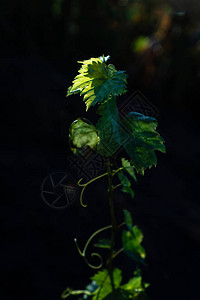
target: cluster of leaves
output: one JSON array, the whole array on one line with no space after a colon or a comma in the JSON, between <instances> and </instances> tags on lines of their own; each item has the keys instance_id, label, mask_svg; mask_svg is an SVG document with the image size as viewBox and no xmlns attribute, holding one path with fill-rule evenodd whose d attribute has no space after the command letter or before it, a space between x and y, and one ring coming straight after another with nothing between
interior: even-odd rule
<instances>
[{"instance_id":1,"label":"cluster of leaves","mask_svg":"<svg viewBox=\"0 0 200 300\"><path fill-rule=\"evenodd\" d=\"M144 265L144 260L146 256L145 250L144 249L141 245L141 243L143 239L143 235L141 231L138 227L139 226L134 226L133 227L131 214L126 210L124 210L124 214L125 222L127 229L122 231L122 243L123 247L121 250L125 251L126 254L137 263L143 263ZM93 246L106 249L110 249L110 244L111 246L110 240L104 239L100 240L98 240L100 241Z\"/></svg>"},{"instance_id":2,"label":"cluster of leaves","mask_svg":"<svg viewBox=\"0 0 200 300\"><path fill-rule=\"evenodd\" d=\"M75 153L84 146L87 146L98 151L98 153L106 157L112 156L122 146L127 154L129 160L122 159L122 169L118 174L119 179L123 187L122 191L129 193L133 197L134 193L131 187L131 183L127 176L128 173L136 182L135 172L144 174L144 170L157 164L155 150L165 152L164 140L156 130L157 124L157 119L135 112L131 112L123 118L120 118L116 103L116 97L126 92L127 76L124 71L117 71L115 67L111 64L106 65L110 56L94 58L80 62L82 65L77 76L75 78L72 85L68 90L67 96L78 93L83 96L85 102L87 111L92 106L98 104L97 114L101 115L95 127L87 120L79 119L72 123L70 130L71 149Z\"/></svg>"},{"instance_id":3,"label":"cluster of leaves","mask_svg":"<svg viewBox=\"0 0 200 300\"><path fill-rule=\"evenodd\" d=\"M83 298L89 298L93 300L115 300L138 299L144 300L148 298L146 298L145 289L149 286L147 283L143 283L140 269L138 269L134 272L134 276L126 283L122 285L122 271L116 267L113 271L113 278L114 286L115 290L113 292L109 275L107 268L100 271L91 278L92 282L85 288L89 291L91 291L91 295Z\"/></svg>"},{"instance_id":4,"label":"cluster of leaves","mask_svg":"<svg viewBox=\"0 0 200 300\"><path fill-rule=\"evenodd\" d=\"M78 93L82 96L86 106L86 112L91 106L98 105L97 112L100 116L96 125L91 124L87 119L80 118L73 122L70 128L69 135L71 149L76 155L80 149L87 146L106 157L110 157L122 146L127 154L128 158L121 158L121 166L116 170L111 170L111 177L117 174L123 192L128 193L133 197L134 193L132 188L130 179L137 181L136 173L144 174L145 169L150 168L157 163L155 150L165 152L164 142L162 138L156 130L157 126L157 120L136 112L131 112L122 118L120 118L116 102L116 97L126 92L127 76L124 71L117 71L114 65L107 63L109 56L105 57L104 56L97 58L92 58L79 63L83 64L68 91L67 96ZM91 278L92 282L87 286L85 291L72 291L68 288L61 297L66 298L71 295L75 295L84 294L84 299L99 300L107 300L146 299L145 289L148 285L143 282L139 268L134 272L134 276L126 283L122 285L122 270L115 268L111 275L107 269L101 270ZM111 241L104 239L93 245L97 247L110 250L112 259L120 253L125 252L137 265L144 262L146 254L144 249L141 244L144 236L138 226L133 226L131 214L126 210L124 210L124 219L127 230L122 230L122 247L119 251L114 251ZM81 196L88 183L83 185ZM96 178L103 177L106 173Z\"/></svg>"},{"instance_id":5,"label":"cluster of leaves","mask_svg":"<svg viewBox=\"0 0 200 300\"><path fill-rule=\"evenodd\" d=\"M114 290L113 292L108 270L106 269L99 271L91 278L91 283L87 286L85 291L81 291L84 295L84 299L99 300L124 300L128 299L143 300L148 299L146 298L145 289L150 285L143 282L140 269L138 269L134 272L134 276L126 283L122 285L122 272L119 268L114 268L112 276L113 276ZM122 231L122 241L123 249L127 255L137 263L144 263L145 255L146 257L145 251L141 244L143 237L141 230L137 226L133 226L131 214L126 210L124 210L124 219L127 230ZM100 240L98 244L94 245L101 248L110 248L110 241L106 240ZM62 294L65 299L67 294ZM68 294L67 295L70 296L69 290L67 290Z\"/></svg>"}]
</instances>

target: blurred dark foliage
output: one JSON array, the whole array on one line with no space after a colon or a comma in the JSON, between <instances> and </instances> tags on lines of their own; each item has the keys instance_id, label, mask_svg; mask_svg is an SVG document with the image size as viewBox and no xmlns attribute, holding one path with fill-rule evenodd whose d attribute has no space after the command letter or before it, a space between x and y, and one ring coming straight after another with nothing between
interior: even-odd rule
<instances>
[{"instance_id":1,"label":"blurred dark foliage","mask_svg":"<svg viewBox=\"0 0 200 300\"><path fill-rule=\"evenodd\" d=\"M77 69L76 61L105 54L111 55L113 63L126 70L129 75L129 89L134 90L136 86L142 89L146 88L150 92L158 94L151 98L161 97L156 100L171 109L191 109L192 113L196 113L195 107L199 93L199 83L200 77L199 73L200 35L196 14L192 14L195 10L195 6L189 14L176 3L172 6L166 1L159 0L137 1L120 0L116 1L107 0L97 1L83 1L75 0L71 1L59 0L27 1L18 0L14 1L1 1L0 28L1 52L7 55L13 53L23 55L30 58L37 57L43 57L57 70L65 74L70 74Z\"/></svg>"},{"instance_id":2,"label":"blurred dark foliage","mask_svg":"<svg viewBox=\"0 0 200 300\"><path fill-rule=\"evenodd\" d=\"M198 2L153 0L92 0L0 0L0 91L3 122L1 168L5 193L1 201L0 229L2 234L1 243L1 269L4 279L1 283L1 299L48 299L53 300L60 299L60 295L65 287L83 288L92 274L77 253L72 240L76 235L83 243L94 230L109 223L109 217L104 199L106 195L102 193L105 183L95 185L87 194L89 204L87 209L83 209L77 204L65 210L56 211L45 205L40 196L40 187L45 176L56 170L68 170L69 166L67 160L69 149L67 138L69 126L74 119L80 116L86 116L85 107L78 96L71 99L65 99L66 91L78 69L77 61L106 54L111 56L111 61L117 68L128 72L128 90L130 94L138 88L157 109L161 135L166 139L167 155L158 155L158 167L149 171L136 188L136 198L132 202L120 193L116 195L116 204L119 208L118 219L122 218L122 207L127 206L133 213L134 219L144 232L144 241L148 256L148 267L143 270L146 281L150 282L149 295L152 300L182 299L198 300L197 266L200 237L198 191L200 158L199 128L198 124L200 88L200 43L199 6ZM121 258L117 263L125 268L127 277L132 274L133 266L125 258ZM87 117L95 122L96 116L92 109Z\"/></svg>"}]
</instances>

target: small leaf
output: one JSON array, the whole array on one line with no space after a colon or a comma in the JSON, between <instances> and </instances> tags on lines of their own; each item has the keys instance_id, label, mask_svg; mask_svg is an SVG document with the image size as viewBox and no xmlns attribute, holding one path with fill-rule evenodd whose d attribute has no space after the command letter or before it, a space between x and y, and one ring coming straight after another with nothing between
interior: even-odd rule
<instances>
[{"instance_id":1,"label":"small leaf","mask_svg":"<svg viewBox=\"0 0 200 300\"><path fill-rule=\"evenodd\" d=\"M138 262L143 262L143 260L146 256L146 253L143 247L140 245L143 239L143 235L140 229L136 226L134 226L131 231L123 231L122 234L122 240L123 246L127 255L134 260Z\"/></svg>"},{"instance_id":2,"label":"small leaf","mask_svg":"<svg viewBox=\"0 0 200 300\"><path fill-rule=\"evenodd\" d=\"M150 285L146 283L143 283L142 280L141 272L139 269L134 272L134 277L129 280L128 283L125 284L120 287L123 290L127 292L134 297L137 297L136 300L137 299L146 299L145 294L145 289ZM137 296L141 295L138 298Z\"/></svg>"},{"instance_id":3,"label":"small leaf","mask_svg":"<svg viewBox=\"0 0 200 300\"><path fill-rule=\"evenodd\" d=\"M135 276L128 281L129 282L121 286L122 289L129 291L135 291L135 290L139 291L143 291L144 289L142 285L142 277L140 273L140 270L137 270L134 274Z\"/></svg>"},{"instance_id":4,"label":"small leaf","mask_svg":"<svg viewBox=\"0 0 200 300\"><path fill-rule=\"evenodd\" d=\"M121 172L116 173L118 174L118 177L121 182L121 183L123 186L122 191L131 195L132 199L134 196L134 192L131 187L131 183L129 179L128 179L126 175L125 175Z\"/></svg>"},{"instance_id":5,"label":"small leaf","mask_svg":"<svg viewBox=\"0 0 200 300\"><path fill-rule=\"evenodd\" d=\"M99 138L98 133L96 129L88 120L79 118L72 123L69 130L69 138L71 150L76 154L78 149L80 149L85 146L89 146L91 149L95 149L97 145L99 142Z\"/></svg>"},{"instance_id":6,"label":"small leaf","mask_svg":"<svg viewBox=\"0 0 200 300\"><path fill-rule=\"evenodd\" d=\"M105 270L100 271L91 278L93 280L94 280L99 287L94 293L92 300L96 300L97 295L98 295L98 299L101 300L108 296L108 295L112 293L112 288L111 281L109 275L108 270L104 269ZM122 277L121 270L116 268L113 271L113 277L114 285L115 289L118 289L122 280Z\"/></svg>"},{"instance_id":7,"label":"small leaf","mask_svg":"<svg viewBox=\"0 0 200 300\"><path fill-rule=\"evenodd\" d=\"M121 159L122 162L122 166L129 175L136 181L137 181L137 180L134 170L134 166L131 166L130 162L124 158Z\"/></svg>"},{"instance_id":8,"label":"small leaf","mask_svg":"<svg viewBox=\"0 0 200 300\"><path fill-rule=\"evenodd\" d=\"M111 245L111 241L106 239L101 239L97 242L99 243L94 244L95 247L101 248L105 248L110 249Z\"/></svg>"},{"instance_id":9,"label":"small leaf","mask_svg":"<svg viewBox=\"0 0 200 300\"><path fill-rule=\"evenodd\" d=\"M132 231L132 217L130 213L129 211L128 213L128 211L124 209L124 214L125 222L129 230Z\"/></svg>"},{"instance_id":10,"label":"small leaf","mask_svg":"<svg viewBox=\"0 0 200 300\"><path fill-rule=\"evenodd\" d=\"M135 194L133 190L130 186L124 186L122 189L123 192L130 194L132 198L133 198Z\"/></svg>"}]
</instances>

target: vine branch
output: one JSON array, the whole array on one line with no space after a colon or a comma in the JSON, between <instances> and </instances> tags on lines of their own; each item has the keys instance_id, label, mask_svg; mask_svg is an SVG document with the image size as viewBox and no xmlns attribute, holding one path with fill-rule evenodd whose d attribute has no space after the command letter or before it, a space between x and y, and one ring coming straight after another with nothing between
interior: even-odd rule
<instances>
[{"instance_id":1,"label":"vine branch","mask_svg":"<svg viewBox=\"0 0 200 300\"><path fill-rule=\"evenodd\" d=\"M114 249L115 243L115 236L117 228L115 216L113 198L113 193L112 178L113 174L111 168L111 164L109 158L107 158L107 162L106 163L107 167L108 179L108 195L110 211L111 221L112 225L111 236L111 244L109 256L107 261L107 265L111 282L112 287L112 291L114 291L115 287L114 284L113 275L112 268L113 270L112 261L112 257Z\"/></svg>"}]
</instances>

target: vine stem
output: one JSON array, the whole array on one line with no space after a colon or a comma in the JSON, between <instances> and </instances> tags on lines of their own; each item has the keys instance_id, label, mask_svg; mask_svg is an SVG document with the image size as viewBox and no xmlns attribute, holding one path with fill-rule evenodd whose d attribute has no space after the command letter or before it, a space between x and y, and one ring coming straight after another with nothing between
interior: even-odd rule
<instances>
[{"instance_id":1,"label":"vine stem","mask_svg":"<svg viewBox=\"0 0 200 300\"><path fill-rule=\"evenodd\" d=\"M101 261L100 265L96 266L93 265L89 263L86 257L86 253L88 246L93 238L98 234L105 230L112 228L112 226L110 225L108 226L107 226L98 230L91 235L86 243L84 248L83 251L81 251L78 245L77 239L75 237L74 241L76 246L79 253L84 259L85 261L88 265L89 266L94 269L98 269L102 267L102 257L97 253L92 253L91 256L95 256L99 257Z\"/></svg>"},{"instance_id":2,"label":"vine stem","mask_svg":"<svg viewBox=\"0 0 200 300\"><path fill-rule=\"evenodd\" d=\"M117 252L116 251L113 255L113 259L117 256L122 252L124 251L124 248L119 249Z\"/></svg>"},{"instance_id":3,"label":"vine stem","mask_svg":"<svg viewBox=\"0 0 200 300\"><path fill-rule=\"evenodd\" d=\"M82 181L82 177L78 182L78 186L83 187L81 193L80 198L80 202L83 207L87 207L87 205L85 204L83 204L82 197L83 199L83 194L85 190L85 189L88 185L96 180L97 180L103 177L104 176L108 175L109 174L105 173L103 174L102 174L94 178L88 182L83 184L79 183Z\"/></svg>"},{"instance_id":4,"label":"vine stem","mask_svg":"<svg viewBox=\"0 0 200 300\"><path fill-rule=\"evenodd\" d=\"M113 254L115 243L115 238L117 227L116 222L114 209L113 192L112 178L113 176L111 168L111 164L109 158L107 158L106 164L107 168L108 180L108 197L110 210L111 224L112 225L111 232L111 244L109 256L107 261L107 265L111 282L112 290L113 292L115 288L114 286L113 269L112 262L113 258Z\"/></svg>"}]
</instances>

